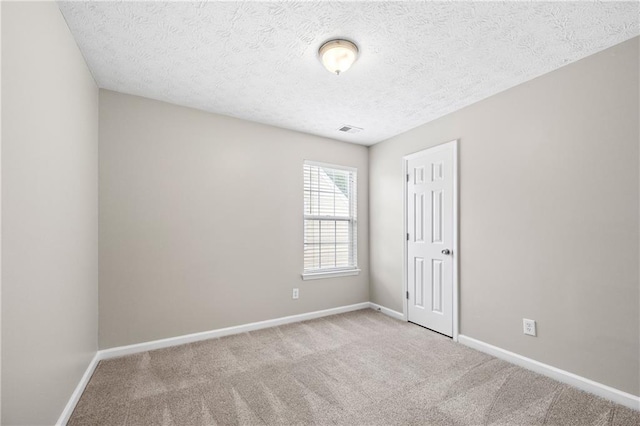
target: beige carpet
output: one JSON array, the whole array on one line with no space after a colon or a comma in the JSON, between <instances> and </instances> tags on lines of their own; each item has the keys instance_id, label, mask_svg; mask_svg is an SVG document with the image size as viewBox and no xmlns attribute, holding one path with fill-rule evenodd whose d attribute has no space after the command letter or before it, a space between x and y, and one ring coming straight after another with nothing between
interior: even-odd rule
<instances>
[{"instance_id":1,"label":"beige carpet","mask_svg":"<svg viewBox=\"0 0 640 426\"><path fill-rule=\"evenodd\" d=\"M392 319L371 309L170 348L100 362L70 421L70 425L289 425L299 424L337 425L383 425L406 424L439 425L640 425L640 413L604 400L455 343L445 337L415 325Z\"/></svg>"}]
</instances>

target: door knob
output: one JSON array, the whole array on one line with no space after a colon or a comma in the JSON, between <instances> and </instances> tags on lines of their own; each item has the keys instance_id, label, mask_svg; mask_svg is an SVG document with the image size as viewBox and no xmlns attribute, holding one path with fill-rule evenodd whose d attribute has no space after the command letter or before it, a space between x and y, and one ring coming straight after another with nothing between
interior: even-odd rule
<instances>
[{"instance_id":1,"label":"door knob","mask_svg":"<svg viewBox=\"0 0 640 426\"><path fill-rule=\"evenodd\" d=\"M451 253L452 252L448 249L445 249L440 252L445 255L450 255Z\"/></svg>"}]
</instances>

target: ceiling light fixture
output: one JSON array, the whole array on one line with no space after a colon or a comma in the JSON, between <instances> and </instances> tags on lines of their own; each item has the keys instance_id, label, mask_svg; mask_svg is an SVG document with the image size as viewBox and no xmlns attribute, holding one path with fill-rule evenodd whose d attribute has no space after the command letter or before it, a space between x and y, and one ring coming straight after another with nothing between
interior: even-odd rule
<instances>
[{"instance_id":1,"label":"ceiling light fixture","mask_svg":"<svg viewBox=\"0 0 640 426\"><path fill-rule=\"evenodd\" d=\"M335 39L326 42L320 47L319 52L320 60L327 70L338 75L348 70L358 57L358 47L352 42L342 39Z\"/></svg>"}]
</instances>

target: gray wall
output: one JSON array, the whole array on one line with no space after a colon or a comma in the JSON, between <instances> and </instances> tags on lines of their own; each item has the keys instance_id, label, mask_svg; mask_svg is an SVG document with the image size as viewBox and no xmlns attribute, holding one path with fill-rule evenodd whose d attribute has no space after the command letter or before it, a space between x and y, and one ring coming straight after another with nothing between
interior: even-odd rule
<instances>
[{"instance_id":1,"label":"gray wall","mask_svg":"<svg viewBox=\"0 0 640 426\"><path fill-rule=\"evenodd\" d=\"M100 321L99 344L102 349L368 301L368 153L367 148L133 96L100 90ZM302 168L304 159L358 167L358 261L362 271L359 276L302 281L303 253L303 227ZM294 287L300 288L300 300L292 300L291 294Z\"/></svg>"},{"instance_id":2,"label":"gray wall","mask_svg":"<svg viewBox=\"0 0 640 426\"><path fill-rule=\"evenodd\" d=\"M97 349L97 247L98 185L97 181L98 127L98 90L55 2L30 3L2 2L2 293L2 425L55 423Z\"/></svg>"},{"instance_id":3,"label":"gray wall","mask_svg":"<svg viewBox=\"0 0 640 426\"><path fill-rule=\"evenodd\" d=\"M370 148L370 223L371 301L402 312L403 185L402 156L459 137L460 195L460 257L461 333L639 396L639 343L639 173L638 38L634 39L521 85ZM522 335L522 317L538 320L538 338Z\"/></svg>"}]
</instances>

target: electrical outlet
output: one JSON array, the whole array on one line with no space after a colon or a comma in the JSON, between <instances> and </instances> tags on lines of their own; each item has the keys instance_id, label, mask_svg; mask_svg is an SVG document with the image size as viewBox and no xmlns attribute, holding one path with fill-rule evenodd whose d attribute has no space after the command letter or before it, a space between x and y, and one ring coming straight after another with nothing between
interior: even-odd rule
<instances>
[{"instance_id":1,"label":"electrical outlet","mask_svg":"<svg viewBox=\"0 0 640 426\"><path fill-rule=\"evenodd\" d=\"M299 297L299 289L297 288L293 288L292 298L294 299L298 299Z\"/></svg>"},{"instance_id":2,"label":"electrical outlet","mask_svg":"<svg viewBox=\"0 0 640 426\"><path fill-rule=\"evenodd\" d=\"M523 331L525 335L537 336L536 335L536 322L535 320L527 319L523 319Z\"/></svg>"}]
</instances>

